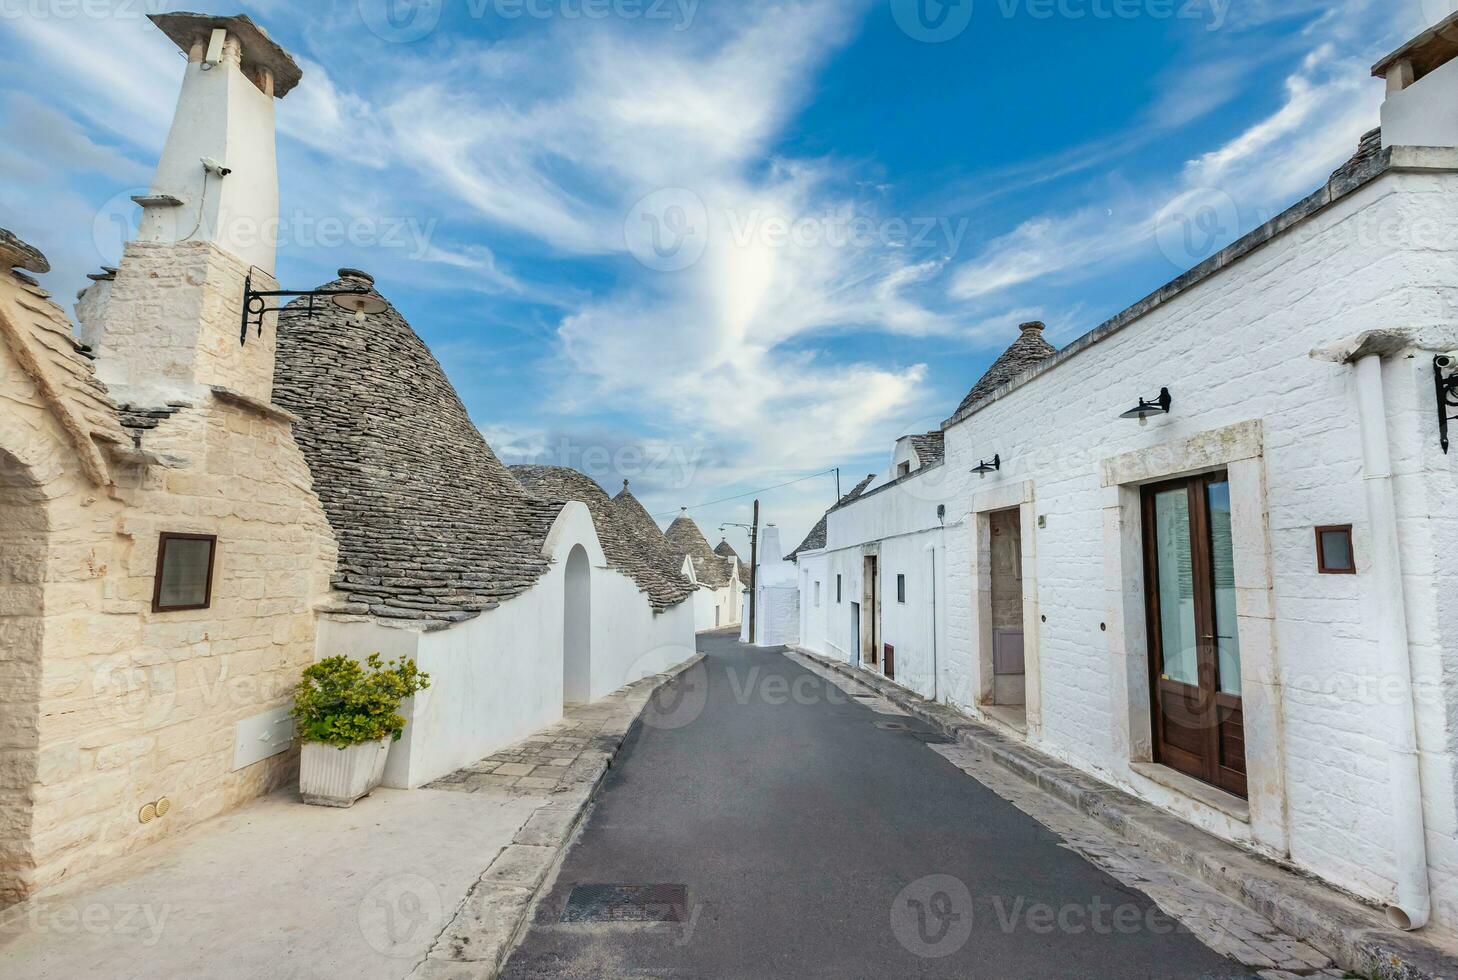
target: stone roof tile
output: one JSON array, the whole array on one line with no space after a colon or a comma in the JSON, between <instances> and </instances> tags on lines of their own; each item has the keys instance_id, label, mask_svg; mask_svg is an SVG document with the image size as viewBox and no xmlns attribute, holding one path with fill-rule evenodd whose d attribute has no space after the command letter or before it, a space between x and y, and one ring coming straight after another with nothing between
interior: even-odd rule
<instances>
[{"instance_id":1,"label":"stone roof tile","mask_svg":"<svg viewBox=\"0 0 1458 980\"><path fill-rule=\"evenodd\" d=\"M470 618L528 590L549 568L540 550L561 506L530 495L492 452L432 353L393 305L359 325L348 311L317 302L311 316L300 299L279 325L275 402L300 417L294 431L340 546L333 585L344 594L346 607L384 618L449 623ZM337 289L371 284L353 273L321 288Z\"/></svg>"},{"instance_id":2,"label":"stone roof tile","mask_svg":"<svg viewBox=\"0 0 1458 980\"><path fill-rule=\"evenodd\" d=\"M663 552L644 542L622 517L622 512L593 479L569 467L520 465L511 467L511 471L523 486L540 498L557 502L580 501L588 507L605 555L610 565L630 577L647 596L656 612L662 612L681 603L694 593L693 586L673 566L667 566Z\"/></svg>"},{"instance_id":3,"label":"stone roof tile","mask_svg":"<svg viewBox=\"0 0 1458 980\"><path fill-rule=\"evenodd\" d=\"M1057 349L1042 338L1044 324L1040 322L1031 322L1020 325L1020 335L991 366L963 400L953 417L960 417L978 403L1030 368L1056 353Z\"/></svg>"},{"instance_id":4,"label":"stone roof tile","mask_svg":"<svg viewBox=\"0 0 1458 980\"><path fill-rule=\"evenodd\" d=\"M713 589L722 588L730 583L732 574L731 565L720 556L715 553L696 524L685 511L674 520L664 535L673 551L681 557L687 557L692 561L699 583Z\"/></svg>"}]
</instances>

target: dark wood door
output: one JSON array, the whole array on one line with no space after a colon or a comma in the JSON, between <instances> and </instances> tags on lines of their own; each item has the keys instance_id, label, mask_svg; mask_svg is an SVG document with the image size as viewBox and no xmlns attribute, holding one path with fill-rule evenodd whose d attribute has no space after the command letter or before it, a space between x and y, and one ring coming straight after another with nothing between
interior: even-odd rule
<instances>
[{"instance_id":1,"label":"dark wood door","mask_svg":"<svg viewBox=\"0 0 1458 980\"><path fill-rule=\"evenodd\" d=\"M1236 623L1233 550L1228 477L1218 473L1147 487L1142 495L1152 712L1156 761L1243 797L1247 792L1242 710L1239 638Z\"/></svg>"}]
</instances>

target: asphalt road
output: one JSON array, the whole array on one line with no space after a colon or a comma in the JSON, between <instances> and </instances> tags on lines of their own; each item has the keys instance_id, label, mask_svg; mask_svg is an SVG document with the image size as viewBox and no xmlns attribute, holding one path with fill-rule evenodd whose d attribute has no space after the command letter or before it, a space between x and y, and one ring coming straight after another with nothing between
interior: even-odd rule
<instances>
[{"instance_id":1,"label":"asphalt road","mask_svg":"<svg viewBox=\"0 0 1458 980\"><path fill-rule=\"evenodd\" d=\"M745 648L722 634L699 641L708 659L664 692L611 770L598 803L503 975L510 978L744 978L915 978L1249 977L1247 971L1206 948L1149 902L1061 845L1057 837L905 732L878 727L877 722L920 723L879 714L780 654ZM687 900L681 906L670 891L617 897L609 917L661 913L687 921L660 923L561 921L570 895L578 885L682 885Z\"/></svg>"}]
</instances>

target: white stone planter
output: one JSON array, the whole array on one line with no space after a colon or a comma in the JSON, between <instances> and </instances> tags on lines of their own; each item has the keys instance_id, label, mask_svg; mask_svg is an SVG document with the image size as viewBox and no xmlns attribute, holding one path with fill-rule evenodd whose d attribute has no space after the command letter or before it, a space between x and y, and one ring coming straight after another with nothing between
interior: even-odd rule
<instances>
[{"instance_id":1,"label":"white stone planter","mask_svg":"<svg viewBox=\"0 0 1458 980\"><path fill-rule=\"evenodd\" d=\"M303 801L309 804L340 807L349 807L381 784L391 739L387 738L378 741L341 748L319 743L306 743L302 746L300 768L300 790Z\"/></svg>"}]
</instances>

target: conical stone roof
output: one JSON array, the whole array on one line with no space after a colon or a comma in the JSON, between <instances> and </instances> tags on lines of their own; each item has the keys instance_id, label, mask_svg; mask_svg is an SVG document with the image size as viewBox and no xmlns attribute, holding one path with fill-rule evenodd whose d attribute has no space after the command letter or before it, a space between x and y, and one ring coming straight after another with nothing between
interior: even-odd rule
<instances>
[{"instance_id":1,"label":"conical stone roof","mask_svg":"<svg viewBox=\"0 0 1458 980\"><path fill-rule=\"evenodd\" d=\"M1044 324L1038 321L1021 324L1019 336L989 368L964 399L952 419L960 419L970 412L976 405L1021 374L1058 351L1042 337Z\"/></svg>"},{"instance_id":2,"label":"conical stone roof","mask_svg":"<svg viewBox=\"0 0 1458 980\"><path fill-rule=\"evenodd\" d=\"M549 567L540 550L561 506L528 494L491 450L429 349L393 305L362 323L326 300L315 300L312 315L301 298L288 306L292 314L279 322L274 400L301 418L294 430L340 547L333 585L345 596L341 611L442 624L468 619L529 589ZM354 270L341 270L341 277L321 289L369 288L379 298L370 277Z\"/></svg>"},{"instance_id":3,"label":"conical stone roof","mask_svg":"<svg viewBox=\"0 0 1458 980\"><path fill-rule=\"evenodd\" d=\"M728 564L713 551L697 525L685 511L672 522L665 534L669 544L675 553L692 560L699 582L711 588L720 588L730 583L731 575Z\"/></svg>"},{"instance_id":4,"label":"conical stone roof","mask_svg":"<svg viewBox=\"0 0 1458 980\"><path fill-rule=\"evenodd\" d=\"M784 557L786 561L796 562L801 552L821 550L828 545L828 517L831 512L859 498L876 478L876 474L870 474L846 494L831 508L824 514L797 548Z\"/></svg>"},{"instance_id":5,"label":"conical stone roof","mask_svg":"<svg viewBox=\"0 0 1458 980\"><path fill-rule=\"evenodd\" d=\"M670 545L663 532L647 510L631 491L629 481L625 480L621 491L612 501L614 509L625 526L631 532L639 547L652 558L656 566L664 573L686 581L683 571L683 559Z\"/></svg>"},{"instance_id":6,"label":"conical stone roof","mask_svg":"<svg viewBox=\"0 0 1458 980\"><path fill-rule=\"evenodd\" d=\"M543 499L559 502L580 501L589 508L601 545L610 565L630 577L648 597L655 611L660 612L679 604L693 594L693 586L674 568L665 569L665 559L660 549L658 554L644 544L623 519L619 510L601 487L587 475L566 467L521 465L511 467L511 472L528 491Z\"/></svg>"}]
</instances>

